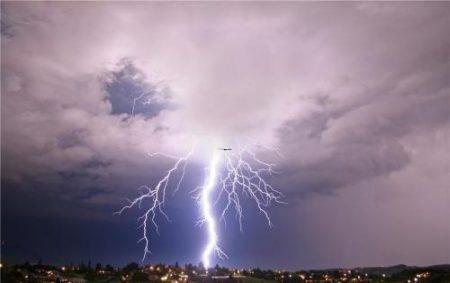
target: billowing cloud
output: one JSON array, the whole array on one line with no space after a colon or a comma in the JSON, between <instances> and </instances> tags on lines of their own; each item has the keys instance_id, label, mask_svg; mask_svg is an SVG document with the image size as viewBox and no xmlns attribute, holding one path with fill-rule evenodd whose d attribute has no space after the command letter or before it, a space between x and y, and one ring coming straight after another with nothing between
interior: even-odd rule
<instances>
[{"instance_id":1,"label":"billowing cloud","mask_svg":"<svg viewBox=\"0 0 450 283\"><path fill-rule=\"evenodd\" d=\"M230 259L230 264L268 266L300 268L407 263L420 264L448 262L448 219L450 99L450 4L445 2L353 3L301 3L101 2L2 2L1 32L2 152L2 216L6 214L7 238L16 239L24 258L35 256L35 242L57 243L81 258L101 255L110 261L113 245L129 252L124 243L132 242L136 255L142 252L134 243L136 233L132 228L125 238L123 228L105 229L114 221L129 221L110 216L126 196L135 196L138 185L152 184L173 161L161 157L149 158L146 153L160 151L176 155L185 153L195 143L209 140L228 146L231 141L251 139L280 149L280 158L270 153L265 157L277 160L279 173L269 180L285 194L287 205L277 206L272 212L275 230L250 229L264 224L253 212L244 220L247 234L238 236L232 229L223 238L224 248L241 256ZM177 247L170 256L158 258L170 262L181 259L198 261L192 249L201 235L182 220L162 237L155 239L155 247ZM67 242L44 223L61 223L53 217L103 221L103 225L63 225L78 231L70 234L86 234L99 240L81 256L79 239ZM167 207L178 220L190 216L195 221L195 209L184 202L189 190L181 190ZM197 186L203 173L200 152L189 167L183 185L189 188ZM275 239L279 244L277 255L263 248L273 244ZM44 244L41 253L52 253ZM178 249L179 245L191 246L188 250ZM244 239L241 246L236 237Z\"/></svg>"},{"instance_id":2,"label":"billowing cloud","mask_svg":"<svg viewBox=\"0 0 450 283\"><path fill-rule=\"evenodd\" d=\"M287 191L302 195L306 192L334 193L335 189L401 170L411 162L414 149L407 146L406 137L427 135L448 127L449 83L449 39L446 35L449 15L446 3L412 4L406 9L400 4L353 3L349 4L266 3L258 5L235 3L221 4L123 3L2 3L2 98L4 177L9 179L46 178L50 175L59 176L75 171L96 179L108 180L116 176L142 176L159 170L161 160L151 161L144 156L148 151L184 152L196 141L207 138L223 141L250 137L266 144L279 146L284 156L281 162L282 175L275 181Z\"/></svg>"}]
</instances>

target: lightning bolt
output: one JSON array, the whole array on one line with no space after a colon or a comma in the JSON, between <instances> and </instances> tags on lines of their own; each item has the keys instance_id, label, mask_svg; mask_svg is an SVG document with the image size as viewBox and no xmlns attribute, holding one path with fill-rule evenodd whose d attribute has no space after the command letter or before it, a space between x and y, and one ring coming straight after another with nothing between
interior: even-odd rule
<instances>
[{"instance_id":1,"label":"lightning bolt","mask_svg":"<svg viewBox=\"0 0 450 283\"><path fill-rule=\"evenodd\" d=\"M263 177L277 173L274 169L275 164L268 163L261 160L251 151L249 147L245 146L237 148L236 153L228 153L224 156L225 162L225 170L226 174L222 176L220 181L221 187L219 196L217 201L224 196L226 205L224 207L221 214L221 220L225 221L225 216L230 209L230 207L234 207L236 217L238 220L241 233L243 230L243 210L241 205L240 196L243 195L252 199L255 203L258 209L267 220L269 227L274 226L267 211L272 202L283 203L281 200L282 194L271 186Z\"/></svg>"},{"instance_id":2,"label":"lightning bolt","mask_svg":"<svg viewBox=\"0 0 450 283\"><path fill-rule=\"evenodd\" d=\"M154 153L149 155L151 156L160 155L171 158L176 158L177 160L172 168L167 171L165 176L153 187L145 185L137 189L141 191L141 195L133 200L128 200L129 204L124 206L118 211L115 214L121 215L124 211L137 206L140 209L144 201L148 201L149 206L145 213L137 219L141 223L138 228L142 228L142 238L137 241L139 242L144 242L144 252L142 260L143 262L148 252L150 254L148 233L147 228L150 221L153 225L157 234L159 234L159 228L156 221L156 217L158 213L164 216L169 221L170 221L169 217L164 213L163 208L166 198L167 191L169 183L174 173L178 170L182 171L181 175L174 190L174 193L178 191L184 177L188 161L193 152L192 149L186 156L179 158L173 156L160 153Z\"/></svg>"},{"instance_id":3,"label":"lightning bolt","mask_svg":"<svg viewBox=\"0 0 450 283\"><path fill-rule=\"evenodd\" d=\"M225 253L218 247L218 237L216 229L216 221L213 213L211 204L210 195L216 184L217 174L217 168L219 163L220 155L218 152L214 152L208 167L206 170L207 172L207 178L205 179L205 183L203 187L201 187L201 192L199 198L199 202L202 212L202 222L206 223L208 236L208 241L202 255L202 262L207 272L210 265L210 255L214 250L220 258L227 257Z\"/></svg>"},{"instance_id":4,"label":"lightning bolt","mask_svg":"<svg viewBox=\"0 0 450 283\"><path fill-rule=\"evenodd\" d=\"M210 265L211 255L215 252L219 258L228 258L218 245L219 239L216 228L218 222L212 209L220 203L224 204L221 210L219 221L225 222L226 215L234 208L235 215L239 223L240 230L243 231L243 209L241 205L241 197L245 196L253 200L258 209L267 220L269 227L272 227L272 222L267 211L272 202L281 203L282 194L268 183L264 178L275 173L274 164L265 162L258 158L249 146L239 146L237 150L223 152L215 149L205 170L205 179L203 185L198 187L194 190L201 212L201 218L198 224L205 224L208 238L202 254L202 262L207 272ZM141 195L133 200L129 200L129 203L116 213L121 214L126 210L136 207L140 208L144 200L150 204L144 214L137 219L141 224L143 236L138 242L143 241L145 245L144 250L143 261L149 252L148 222L152 224L155 230L159 235L156 217L159 213L169 221L169 217L162 210L171 178L175 178L175 172L182 171L172 193L178 192L184 177L188 161L194 151L190 151L186 156L180 157L159 153L150 154L151 156L160 155L176 160L172 168L167 171L165 176L153 187L145 186L140 187ZM211 198L215 192L217 196L213 203Z\"/></svg>"}]
</instances>

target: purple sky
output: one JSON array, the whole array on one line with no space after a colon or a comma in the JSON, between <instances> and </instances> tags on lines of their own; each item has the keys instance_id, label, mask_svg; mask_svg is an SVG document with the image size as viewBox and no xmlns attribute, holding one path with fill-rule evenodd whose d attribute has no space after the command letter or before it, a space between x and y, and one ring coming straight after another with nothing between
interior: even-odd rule
<instances>
[{"instance_id":1,"label":"purple sky","mask_svg":"<svg viewBox=\"0 0 450 283\"><path fill-rule=\"evenodd\" d=\"M231 258L222 265L300 268L405 264L427 265L450 262L450 36L450 4L445 2L351 3L158 3L85 2L73 3L2 2L1 6L2 230L5 256L15 260L41 258L54 262L88 259L117 263L140 259L142 247L134 242L139 238L133 213L120 217L111 215L123 204L126 197L135 197L138 185L155 183L170 165L170 161L146 156L150 152L184 153L195 143L206 139L227 145L230 140L251 138L280 149L283 158L277 159L279 174L269 180L284 194L287 204L270 209L275 227L269 230L250 202L243 235L231 225L223 228L221 244ZM147 261L198 262L204 237L202 229L192 229L199 213L188 192L202 181L203 157L196 157L190 165L182 192L173 198L166 211L173 219L172 223L162 223L162 235L152 238L154 254Z\"/></svg>"}]
</instances>

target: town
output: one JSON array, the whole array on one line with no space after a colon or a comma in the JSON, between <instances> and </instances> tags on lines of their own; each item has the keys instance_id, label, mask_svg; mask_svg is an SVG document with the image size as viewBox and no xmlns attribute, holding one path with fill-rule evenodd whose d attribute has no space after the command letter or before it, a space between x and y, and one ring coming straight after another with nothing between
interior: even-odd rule
<instances>
[{"instance_id":1,"label":"town","mask_svg":"<svg viewBox=\"0 0 450 283\"><path fill-rule=\"evenodd\" d=\"M96 282L169 282L173 283L192 282L238 282L247 283L256 282L260 283L269 282L406 282L410 283L417 282L450 282L450 265L439 265L427 267L412 267L404 265L398 265L390 267L314 270L291 271L283 270L263 270L259 268L247 269L236 269L217 266L206 271L201 264L197 265L187 264L182 266L177 263L173 265L162 264L140 265L136 263L131 263L119 268L98 263L93 266L91 262L58 266L44 264L40 262L32 264L29 263L10 265L3 261L0 265L1 271L1 278L3 282L62 282L73 283Z\"/></svg>"}]
</instances>

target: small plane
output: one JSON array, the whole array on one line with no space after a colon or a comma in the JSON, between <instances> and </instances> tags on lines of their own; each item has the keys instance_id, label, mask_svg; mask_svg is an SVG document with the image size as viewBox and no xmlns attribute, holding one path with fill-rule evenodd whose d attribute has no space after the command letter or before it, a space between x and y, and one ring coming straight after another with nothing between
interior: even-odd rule
<instances>
[{"instance_id":1,"label":"small plane","mask_svg":"<svg viewBox=\"0 0 450 283\"><path fill-rule=\"evenodd\" d=\"M226 151L230 151L233 149L231 148L217 148L220 150Z\"/></svg>"}]
</instances>

